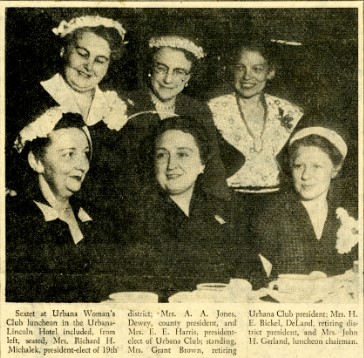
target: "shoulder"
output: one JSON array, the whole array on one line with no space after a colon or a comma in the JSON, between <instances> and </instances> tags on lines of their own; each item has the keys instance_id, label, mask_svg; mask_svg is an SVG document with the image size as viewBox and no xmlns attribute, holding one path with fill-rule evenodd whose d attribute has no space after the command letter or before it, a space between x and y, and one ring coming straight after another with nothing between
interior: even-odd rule
<instances>
[{"instance_id":1,"label":"shoulder","mask_svg":"<svg viewBox=\"0 0 364 358\"><path fill-rule=\"evenodd\" d=\"M129 105L131 105L132 101L127 97L125 93L121 92L122 93L119 93L113 90L100 90L106 99L109 105L110 104L111 105L116 103L117 104L122 104L126 106Z\"/></svg>"},{"instance_id":2,"label":"shoulder","mask_svg":"<svg viewBox=\"0 0 364 358\"><path fill-rule=\"evenodd\" d=\"M138 90L133 91L125 92L121 95L125 98L129 104L129 110L130 114L132 114L143 111L152 109L152 104L148 89L147 88L143 88Z\"/></svg>"},{"instance_id":3,"label":"shoulder","mask_svg":"<svg viewBox=\"0 0 364 358\"><path fill-rule=\"evenodd\" d=\"M358 208L357 201L353 202L352 198L346 193L347 189L344 185L346 183L338 183L337 180L339 179L335 179L332 183L329 192L328 197L328 201L330 209L335 212L343 210L349 214L347 215L354 217L358 217Z\"/></svg>"},{"instance_id":4,"label":"shoulder","mask_svg":"<svg viewBox=\"0 0 364 358\"><path fill-rule=\"evenodd\" d=\"M269 94L265 94L265 97L268 108L279 109L285 113L302 117L303 113L303 110L298 106L289 101Z\"/></svg>"},{"instance_id":5,"label":"shoulder","mask_svg":"<svg viewBox=\"0 0 364 358\"><path fill-rule=\"evenodd\" d=\"M197 203L196 207L201 211L220 224L231 223L233 222L234 211L234 207L232 202L219 198L200 188L197 188L193 195L193 199L194 203Z\"/></svg>"},{"instance_id":6,"label":"shoulder","mask_svg":"<svg viewBox=\"0 0 364 358\"><path fill-rule=\"evenodd\" d=\"M253 217L253 226L273 227L278 230L281 225L285 225L289 220L292 215L297 212L300 204L295 194L291 192L283 192L285 193L280 193L270 196L265 200L263 204L256 208Z\"/></svg>"},{"instance_id":7,"label":"shoulder","mask_svg":"<svg viewBox=\"0 0 364 358\"><path fill-rule=\"evenodd\" d=\"M92 221L96 221L100 219L98 218L106 217L107 215L104 211L104 210L95 205L91 202L74 196L70 198L70 202L75 214L78 216L81 221L84 219L86 220L84 221L88 221L88 217L92 219Z\"/></svg>"},{"instance_id":8,"label":"shoulder","mask_svg":"<svg viewBox=\"0 0 364 358\"><path fill-rule=\"evenodd\" d=\"M40 233L45 223L43 215L40 210L33 201L19 197L6 197L6 229L7 241L11 241L15 240L18 242L28 237L30 241L31 237Z\"/></svg>"},{"instance_id":9,"label":"shoulder","mask_svg":"<svg viewBox=\"0 0 364 358\"><path fill-rule=\"evenodd\" d=\"M204 112L209 111L208 107L206 103L181 93L177 96L176 103L176 110L182 111L185 112L180 114L189 114L190 111L192 113L197 111L200 112Z\"/></svg>"},{"instance_id":10,"label":"shoulder","mask_svg":"<svg viewBox=\"0 0 364 358\"><path fill-rule=\"evenodd\" d=\"M213 109L222 109L227 108L233 104L237 103L236 102L236 98L234 94L232 93L228 93L230 94L226 94L216 97L213 98L208 101L208 104L211 110L213 111Z\"/></svg>"}]
</instances>

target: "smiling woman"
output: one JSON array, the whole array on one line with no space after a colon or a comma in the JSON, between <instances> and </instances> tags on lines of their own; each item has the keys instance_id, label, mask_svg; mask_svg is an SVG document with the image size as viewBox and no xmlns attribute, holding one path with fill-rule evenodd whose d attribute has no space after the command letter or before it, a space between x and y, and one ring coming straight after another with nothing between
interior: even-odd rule
<instances>
[{"instance_id":1,"label":"smiling woman","mask_svg":"<svg viewBox=\"0 0 364 358\"><path fill-rule=\"evenodd\" d=\"M151 138L150 157L154 172L154 177L149 185L145 184L128 208L128 244L124 251L125 257L123 265L127 270L123 285L123 289L158 292L160 301L166 301L169 296L179 291L192 290L201 282L227 282L237 274L247 279L259 279L262 268L258 260L258 256L244 238L242 230L237 234L237 227L243 228L241 217L237 223L233 203L219 199L208 193L201 185L205 172L211 164L211 147L208 136L203 126L187 116L168 118L161 122ZM239 271L237 269L235 262L239 262ZM244 260L240 259L243 252Z\"/></svg>"},{"instance_id":2,"label":"smiling woman","mask_svg":"<svg viewBox=\"0 0 364 358\"><path fill-rule=\"evenodd\" d=\"M211 143L211 159L213 163L206 171L202 185L208 192L219 198L230 200L230 194L225 181L226 177L225 168L220 155L220 142L224 141L219 135L213 123L211 113L207 105L183 94L183 90L188 86L190 80L194 74L198 62L203 60L205 54L202 47L198 45L196 40L175 34L162 35L148 39L149 52L148 57L149 61L146 69L148 73L148 85L142 89L128 94L133 103L130 109L131 117L127 124L121 131L120 143L125 143L125 149L122 155L126 160L125 167L132 169L125 175L131 178L128 182L128 187L133 189L131 198L142 186L139 180L140 174L132 171L139 166L137 154L146 138L158 127L161 121L168 120L174 116L186 116L192 118L204 127ZM236 151L236 160L240 162L242 156Z\"/></svg>"},{"instance_id":3,"label":"smiling woman","mask_svg":"<svg viewBox=\"0 0 364 358\"><path fill-rule=\"evenodd\" d=\"M215 124L225 139L245 156L245 163L227 179L228 186L236 192L239 197L253 201L267 193L273 193L279 191L281 182L281 167L278 158L303 114L300 108L286 100L264 93L268 82L276 76L276 45L264 39L258 39L238 45L230 57L229 69L233 72L233 91L228 94L214 98L209 103Z\"/></svg>"},{"instance_id":4,"label":"smiling woman","mask_svg":"<svg viewBox=\"0 0 364 358\"><path fill-rule=\"evenodd\" d=\"M330 276L341 274L353 267L353 262L358 259L358 223L352 215L356 214L355 208L342 208L344 198L340 198L332 187L334 179L340 171L347 154L347 145L341 136L336 132L328 128L320 127L307 127L296 132L290 140L289 145L289 156L293 182L293 190L275 197L258 215L256 220L252 224L253 231L252 235L259 244L261 253L273 265L272 276L288 273L303 274L308 274L314 271L321 271Z\"/></svg>"},{"instance_id":5,"label":"smiling woman","mask_svg":"<svg viewBox=\"0 0 364 358\"><path fill-rule=\"evenodd\" d=\"M65 60L64 77L71 88L78 92L87 92L93 90L104 77L107 72L109 64L111 50L108 42L94 33L85 31L79 31L75 37L72 43L68 46L66 51L63 47L60 54Z\"/></svg>"},{"instance_id":6,"label":"smiling woman","mask_svg":"<svg viewBox=\"0 0 364 358\"><path fill-rule=\"evenodd\" d=\"M21 196L7 198L6 236L7 266L6 301L44 302L48 301L65 302L98 300L98 293L92 282L92 270L98 260L97 247L101 238L101 226L97 230L93 223L92 214L82 202L72 197L79 191L89 169L91 143L81 115L72 113L63 113L61 107L52 107L22 130L17 140L17 148L20 155L26 156L30 167L35 175L28 183L26 192Z\"/></svg>"},{"instance_id":7,"label":"smiling woman","mask_svg":"<svg viewBox=\"0 0 364 358\"><path fill-rule=\"evenodd\" d=\"M189 213L190 201L193 193L194 187L199 175L204 173L205 165L201 155L199 147L193 135L177 129L167 130L158 137L155 147L155 165L156 179L160 186L181 209L188 217Z\"/></svg>"},{"instance_id":8,"label":"smiling woman","mask_svg":"<svg viewBox=\"0 0 364 358\"><path fill-rule=\"evenodd\" d=\"M103 91L98 87L107 74L110 66L123 55L125 31L120 23L114 20L98 16L84 16L74 18L68 21L63 20L57 27L53 28L53 33L60 39L60 56L62 65L58 72L50 78L35 85L20 101L20 105L8 104L7 115L11 128L15 129L15 135L9 131L7 137L9 142L7 153L9 155L7 175L7 186L20 192L27 179L22 180L21 168L15 170L16 166L12 157L11 149L14 139L22 127L23 127L46 110L54 106L61 106L64 112L80 113L93 141L94 163L84 187L85 197L90 197L100 206L108 206L106 197L112 197L117 194L112 191L113 185L105 186L104 180L100 176L99 172L108 172L110 177L113 170L112 164L118 161L106 160L112 157L112 149L108 147L115 140L114 136L125 124L127 120L127 103L119 97L115 91ZM107 169L98 167L103 162L102 166L110 165Z\"/></svg>"}]
</instances>

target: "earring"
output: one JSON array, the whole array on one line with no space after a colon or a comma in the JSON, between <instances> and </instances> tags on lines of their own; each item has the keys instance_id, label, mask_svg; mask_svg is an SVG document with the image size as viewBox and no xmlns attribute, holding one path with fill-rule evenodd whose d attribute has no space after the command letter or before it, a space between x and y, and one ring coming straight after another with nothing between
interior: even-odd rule
<instances>
[{"instance_id":1,"label":"earring","mask_svg":"<svg viewBox=\"0 0 364 358\"><path fill-rule=\"evenodd\" d=\"M151 73L148 73L148 77L150 78L151 77Z\"/></svg>"},{"instance_id":2,"label":"earring","mask_svg":"<svg viewBox=\"0 0 364 358\"><path fill-rule=\"evenodd\" d=\"M189 82L185 83L184 87L188 87L188 83Z\"/></svg>"}]
</instances>

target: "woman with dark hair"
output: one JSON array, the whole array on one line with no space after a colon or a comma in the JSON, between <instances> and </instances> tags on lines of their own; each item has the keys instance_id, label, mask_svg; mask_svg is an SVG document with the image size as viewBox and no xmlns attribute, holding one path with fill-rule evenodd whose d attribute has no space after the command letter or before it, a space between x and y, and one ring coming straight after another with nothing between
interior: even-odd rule
<instances>
[{"instance_id":1,"label":"woman with dark hair","mask_svg":"<svg viewBox=\"0 0 364 358\"><path fill-rule=\"evenodd\" d=\"M130 271L127 275L129 289L154 291L158 293L162 302L177 291L193 290L199 282L228 282L236 273L236 262L237 252L244 255L244 267L240 267L240 275L250 280L260 269L257 255L252 254L253 250L237 232L242 226L242 220L238 223L233 205L208 193L200 184L211 161L211 143L204 127L195 120L188 117L174 117L163 120L152 137L153 174L151 182L140 191L131 208L129 223L129 247L127 251L130 263L126 265Z\"/></svg>"},{"instance_id":2,"label":"woman with dark hair","mask_svg":"<svg viewBox=\"0 0 364 358\"><path fill-rule=\"evenodd\" d=\"M93 151L96 165L92 169L89 176L90 182L85 183L87 195L96 200L101 204L106 201L105 198L113 196L112 185L106 186L104 180L97 180L101 171L107 172L112 169L111 164L117 162L117 158L113 157L113 149L116 132L127 122L127 103L120 99L115 91L103 91L99 88L99 84L105 77L111 64L123 55L125 31L121 24L114 20L97 16L82 16L66 21L62 21L52 32L61 39L61 47L60 54L62 61L62 67L60 71L47 80L39 83L22 96L16 104L10 102L7 107L7 120L10 124L7 128L8 145L7 154L9 155L7 175L7 186L12 189L20 190L24 183L17 183L17 179L13 165L11 149L16 135L23 127L46 110L54 106L61 106L64 112L79 113L87 126L93 141ZM111 189L110 193L105 189Z\"/></svg>"},{"instance_id":3,"label":"woman with dark hair","mask_svg":"<svg viewBox=\"0 0 364 358\"><path fill-rule=\"evenodd\" d=\"M125 144L125 157L129 159L127 168L136 168L136 158L134 153L138 151L138 147L149 134L158 126L160 121L175 115L188 116L197 120L206 129L211 145L211 167L206 171L202 185L207 191L220 198L229 199L230 195L225 180L225 169L220 157L218 134L212 120L211 113L207 106L182 93L194 74L196 63L202 60L205 55L202 47L198 46L195 41L183 36L171 35L163 35L149 39L150 59L150 64L148 76L149 80L148 86L138 91L129 93L128 97L133 103L130 113L132 117L121 132L122 136L121 142ZM136 182L135 186L137 192L140 185ZM133 178L139 178L136 173ZM237 159L240 163L240 154Z\"/></svg>"},{"instance_id":4,"label":"woman with dark hair","mask_svg":"<svg viewBox=\"0 0 364 358\"><path fill-rule=\"evenodd\" d=\"M61 107L52 107L20 131L16 144L19 155L27 158L29 168L33 172L22 195L7 197L6 214L6 300L16 302L75 302L96 301L100 299L94 280L94 267L100 259L97 248L106 237L105 232L110 236L110 230L103 230L103 222L99 219L98 212L92 210L86 203L73 197L80 189L88 172L92 145L85 125L81 115L73 113L64 113Z\"/></svg>"},{"instance_id":5,"label":"woman with dark hair","mask_svg":"<svg viewBox=\"0 0 364 358\"><path fill-rule=\"evenodd\" d=\"M358 259L358 222L350 215L356 215L357 208L343 208L342 198L335 197L335 190L331 188L333 179L337 176L344 162L347 152L347 145L341 136L331 129L320 127L309 127L296 132L290 140L289 145L289 156L294 190L278 196L263 209L253 223L253 236L259 244L261 254L272 263L272 277L287 273L308 274L314 271L321 271L329 276L341 274L353 267L353 262Z\"/></svg>"},{"instance_id":6,"label":"woman with dark hair","mask_svg":"<svg viewBox=\"0 0 364 358\"><path fill-rule=\"evenodd\" d=\"M226 141L238 150L245 158L244 162L227 180L228 185L240 196L254 203L257 198L264 197L268 193L273 193L279 191L281 182L281 167L278 158L303 114L300 108L286 100L265 93L266 84L275 77L277 69L274 50L275 44L255 40L239 46L231 57L230 67L233 73L233 89L231 93L214 98L208 102L212 112L214 123Z\"/></svg>"}]
</instances>

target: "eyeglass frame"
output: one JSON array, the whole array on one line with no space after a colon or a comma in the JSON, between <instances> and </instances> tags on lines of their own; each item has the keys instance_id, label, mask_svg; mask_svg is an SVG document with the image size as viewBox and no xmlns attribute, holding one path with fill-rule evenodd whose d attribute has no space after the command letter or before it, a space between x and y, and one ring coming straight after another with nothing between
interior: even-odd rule
<instances>
[{"instance_id":1,"label":"eyeglass frame","mask_svg":"<svg viewBox=\"0 0 364 358\"><path fill-rule=\"evenodd\" d=\"M170 71L171 70L169 67L164 64L160 63L154 63L152 68L155 73L157 74L166 76ZM174 68L172 71L172 76L177 79L180 80L182 80L188 76L191 75L191 72L185 69L181 68ZM180 73L177 72L180 71ZM160 67L159 69L157 68Z\"/></svg>"}]
</instances>

